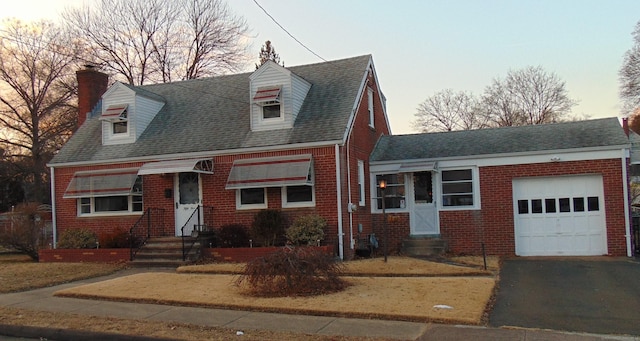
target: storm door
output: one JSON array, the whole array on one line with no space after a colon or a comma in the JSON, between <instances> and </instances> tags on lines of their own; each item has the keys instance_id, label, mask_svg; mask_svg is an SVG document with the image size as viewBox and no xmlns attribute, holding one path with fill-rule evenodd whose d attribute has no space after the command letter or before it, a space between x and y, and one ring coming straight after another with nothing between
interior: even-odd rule
<instances>
[{"instance_id":1,"label":"storm door","mask_svg":"<svg viewBox=\"0 0 640 341\"><path fill-rule=\"evenodd\" d=\"M412 173L412 181L410 182L413 195L410 200L410 221L411 235L426 235L439 234L438 217L434 192L434 184L435 174L429 170L422 172L416 172Z\"/></svg>"},{"instance_id":2,"label":"storm door","mask_svg":"<svg viewBox=\"0 0 640 341\"><path fill-rule=\"evenodd\" d=\"M181 173L177 173L175 177L175 220L176 236L187 235L191 235L194 225L198 224L198 219L197 214L194 213L202 201L202 196L199 173L191 172L185 172Z\"/></svg>"}]
</instances>

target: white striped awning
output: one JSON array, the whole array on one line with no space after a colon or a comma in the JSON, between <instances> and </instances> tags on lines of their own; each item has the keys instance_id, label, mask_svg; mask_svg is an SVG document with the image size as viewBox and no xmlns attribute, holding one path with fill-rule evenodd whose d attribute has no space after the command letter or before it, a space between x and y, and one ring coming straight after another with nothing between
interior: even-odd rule
<instances>
[{"instance_id":1,"label":"white striped awning","mask_svg":"<svg viewBox=\"0 0 640 341\"><path fill-rule=\"evenodd\" d=\"M235 160L233 165L225 189L261 188L266 187L276 187L302 185L313 185L313 180L311 176L312 158L311 154L277 157Z\"/></svg>"},{"instance_id":2,"label":"white striped awning","mask_svg":"<svg viewBox=\"0 0 640 341\"><path fill-rule=\"evenodd\" d=\"M278 85L274 87L262 87L257 90L253 98L254 103L259 103L257 104L265 103L269 103L278 102L281 89Z\"/></svg>"},{"instance_id":3,"label":"white striped awning","mask_svg":"<svg viewBox=\"0 0 640 341\"><path fill-rule=\"evenodd\" d=\"M103 120L113 121L122 120L127 118L127 111L128 105L126 104L122 104L124 105L113 105L109 106L101 116L100 119Z\"/></svg>"},{"instance_id":4,"label":"white striped awning","mask_svg":"<svg viewBox=\"0 0 640 341\"><path fill-rule=\"evenodd\" d=\"M104 196L129 195L132 193L137 176L138 168L128 168L126 169L121 169L97 171L76 172L70 182L64 194L63 198L97 197Z\"/></svg>"},{"instance_id":5,"label":"white striped awning","mask_svg":"<svg viewBox=\"0 0 640 341\"><path fill-rule=\"evenodd\" d=\"M166 161L152 162L144 164L138 171L138 175L161 174L165 174L187 172L192 172L209 174L213 174L213 160L209 158L198 158L196 159L170 160Z\"/></svg>"}]
</instances>

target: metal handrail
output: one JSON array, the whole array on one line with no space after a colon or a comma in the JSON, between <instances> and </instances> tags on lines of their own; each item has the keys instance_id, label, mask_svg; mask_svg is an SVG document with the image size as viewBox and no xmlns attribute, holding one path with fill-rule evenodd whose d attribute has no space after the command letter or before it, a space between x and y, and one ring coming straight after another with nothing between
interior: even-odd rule
<instances>
[{"instance_id":1,"label":"metal handrail","mask_svg":"<svg viewBox=\"0 0 640 341\"><path fill-rule=\"evenodd\" d=\"M164 226L164 214L165 210L160 208L147 208L143 214L129 230L130 254L130 260L133 261L136 254L148 240L151 236L151 229L155 226Z\"/></svg>"},{"instance_id":2,"label":"metal handrail","mask_svg":"<svg viewBox=\"0 0 640 341\"><path fill-rule=\"evenodd\" d=\"M210 229L212 225L213 221L213 207L209 206L198 206L187 220L187 222L181 227L182 249L183 257L183 261L187 261L187 256L191 251L196 242L199 240L199 233ZM191 224L194 217L196 214L196 222L193 226L192 235L193 237L193 231L196 231L196 237L191 242L187 244L186 239L188 236L185 235L185 228Z\"/></svg>"}]
</instances>

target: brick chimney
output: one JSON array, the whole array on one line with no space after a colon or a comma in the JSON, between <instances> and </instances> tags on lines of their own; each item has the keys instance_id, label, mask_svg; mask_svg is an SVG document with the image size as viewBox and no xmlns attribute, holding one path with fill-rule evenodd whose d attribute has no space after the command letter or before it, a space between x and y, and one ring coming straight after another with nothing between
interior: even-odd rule
<instances>
[{"instance_id":1,"label":"brick chimney","mask_svg":"<svg viewBox=\"0 0 640 341\"><path fill-rule=\"evenodd\" d=\"M77 127L80 127L86 120L89 114L99 101L102 95L106 92L108 85L108 75L98 71L96 66L92 65L85 65L84 69L76 71L76 75L78 83L78 116Z\"/></svg>"}]
</instances>

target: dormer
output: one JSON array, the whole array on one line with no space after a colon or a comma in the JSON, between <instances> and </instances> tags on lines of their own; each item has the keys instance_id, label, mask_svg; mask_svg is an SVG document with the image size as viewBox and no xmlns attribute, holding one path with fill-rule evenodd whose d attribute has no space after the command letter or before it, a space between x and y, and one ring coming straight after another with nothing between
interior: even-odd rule
<instances>
[{"instance_id":1,"label":"dormer","mask_svg":"<svg viewBox=\"0 0 640 341\"><path fill-rule=\"evenodd\" d=\"M308 92L311 87L310 83L273 61L269 60L250 76L251 130L256 131L270 130L292 128L295 122L297 116Z\"/></svg>"},{"instance_id":2,"label":"dormer","mask_svg":"<svg viewBox=\"0 0 640 341\"><path fill-rule=\"evenodd\" d=\"M136 87L129 86L119 82L117 82L108 89L102 97L102 111L100 118L102 125L102 141L103 145L110 145L134 143L144 131L156 115L164 105L164 100L159 96L148 92Z\"/></svg>"}]
</instances>

